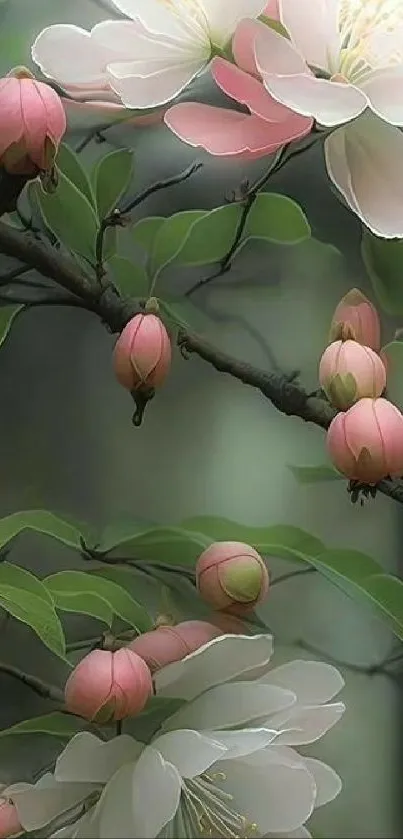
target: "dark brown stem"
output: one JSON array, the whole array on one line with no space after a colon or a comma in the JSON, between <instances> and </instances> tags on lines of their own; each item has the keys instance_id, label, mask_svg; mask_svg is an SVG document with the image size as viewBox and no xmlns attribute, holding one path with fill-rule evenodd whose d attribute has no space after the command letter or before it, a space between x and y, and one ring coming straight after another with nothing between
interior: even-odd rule
<instances>
[{"instance_id":1,"label":"dark brown stem","mask_svg":"<svg viewBox=\"0 0 403 839\"><path fill-rule=\"evenodd\" d=\"M64 693L57 687L44 681L37 677L27 673L14 666L4 662L0 662L0 672L10 676L13 678L18 680L32 690L41 697L58 703L64 705Z\"/></svg>"}]
</instances>

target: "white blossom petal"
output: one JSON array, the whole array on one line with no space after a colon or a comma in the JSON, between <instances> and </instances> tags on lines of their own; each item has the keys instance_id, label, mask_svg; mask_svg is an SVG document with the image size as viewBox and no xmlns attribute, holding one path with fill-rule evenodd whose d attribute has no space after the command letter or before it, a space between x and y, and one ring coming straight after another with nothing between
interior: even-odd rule
<instances>
[{"instance_id":1,"label":"white blossom petal","mask_svg":"<svg viewBox=\"0 0 403 839\"><path fill-rule=\"evenodd\" d=\"M181 778L176 768L164 760L160 753L151 747L147 747L136 764L128 764L120 768L105 788L96 809L99 822L99 839L154 839L175 814L179 804L181 789Z\"/></svg>"},{"instance_id":2,"label":"white blossom petal","mask_svg":"<svg viewBox=\"0 0 403 839\"><path fill-rule=\"evenodd\" d=\"M191 778L202 774L214 763L223 758L226 752L226 746L218 740L214 740L214 734L209 735L193 730L177 730L162 735L153 741L153 747L161 754L165 761L174 765L183 778Z\"/></svg>"},{"instance_id":3,"label":"white blossom petal","mask_svg":"<svg viewBox=\"0 0 403 839\"><path fill-rule=\"evenodd\" d=\"M329 127L335 126L356 118L364 111L368 104L368 100L364 92L349 83L331 81L304 74L298 75L263 75L264 86L275 99L298 113L315 119L319 124Z\"/></svg>"},{"instance_id":4,"label":"white blossom petal","mask_svg":"<svg viewBox=\"0 0 403 839\"><path fill-rule=\"evenodd\" d=\"M266 728L250 729L230 731L217 730L211 731L203 731L204 735L214 738L227 749L224 760L230 760L248 755L261 750L275 741L278 736L278 731Z\"/></svg>"},{"instance_id":5,"label":"white blossom petal","mask_svg":"<svg viewBox=\"0 0 403 839\"><path fill-rule=\"evenodd\" d=\"M190 700L213 686L227 682L243 675L247 678L248 671L267 666L271 658L273 646L273 640L270 634L252 636L230 635L219 636L180 661L171 664L156 672L154 679L157 695L175 697Z\"/></svg>"},{"instance_id":6,"label":"white blossom petal","mask_svg":"<svg viewBox=\"0 0 403 839\"><path fill-rule=\"evenodd\" d=\"M401 164L403 157L403 134L399 129L386 123L368 111L352 124L339 129L328 137L325 142L325 158L329 176L350 207L367 227L376 235L385 238L403 238L403 168Z\"/></svg>"},{"instance_id":7,"label":"white blossom petal","mask_svg":"<svg viewBox=\"0 0 403 839\"><path fill-rule=\"evenodd\" d=\"M293 746L309 744L319 739L339 721L345 710L345 705L340 702L331 704L314 706L304 706L298 705L291 709L272 716L268 721L270 728L283 729L279 734L276 743Z\"/></svg>"},{"instance_id":8,"label":"white blossom petal","mask_svg":"<svg viewBox=\"0 0 403 839\"><path fill-rule=\"evenodd\" d=\"M95 808L91 808L80 818L76 821L61 828L51 834L50 839L91 839L95 834L93 830L93 813Z\"/></svg>"},{"instance_id":9,"label":"white blossom petal","mask_svg":"<svg viewBox=\"0 0 403 839\"><path fill-rule=\"evenodd\" d=\"M247 18L252 19L256 18L263 13L267 4L267 0L233 0L229 3L224 0L198 0L204 12L208 23L208 29L212 42L221 48L225 47L233 34L239 22L243 19Z\"/></svg>"},{"instance_id":10,"label":"white blossom petal","mask_svg":"<svg viewBox=\"0 0 403 839\"><path fill-rule=\"evenodd\" d=\"M222 788L234 796L233 805L238 812L257 825L258 834L289 832L298 828L310 817L314 807L316 788L313 777L302 763L297 764L284 756L278 756L269 748L242 759L218 764L216 769L222 769L225 778Z\"/></svg>"},{"instance_id":11,"label":"white blossom petal","mask_svg":"<svg viewBox=\"0 0 403 839\"><path fill-rule=\"evenodd\" d=\"M320 661L294 660L272 669L260 679L258 683L273 684L295 693L299 704L321 704L329 701L340 692L344 685L344 679L336 668L329 664Z\"/></svg>"},{"instance_id":12,"label":"white blossom petal","mask_svg":"<svg viewBox=\"0 0 403 839\"><path fill-rule=\"evenodd\" d=\"M106 76L106 65L111 56L104 48L91 39L91 34L80 27L68 24L57 24L45 28L37 37L32 47L32 59L46 76L68 84L84 83L101 84L105 82Z\"/></svg>"},{"instance_id":13,"label":"white blossom petal","mask_svg":"<svg viewBox=\"0 0 403 839\"><path fill-rule=\"evenodd\" d=\"M317 791L315 802L315 808L325 805L336 798L342 789L342 782L339 776L331 767L319 760L311 758L304 758L304 762L307 768L315 780Z\"/></svg>"},{"instance_id":14,"label":"white blossom petal","mask_svg":"<svg viewBox=\"0 0 403 839\"><path fill-rule=\"evenodd\" d=\"M370 106L374 113L382 119L391 124L397 126L403 126L403 99L402 95L403 83L403 64L376 71L361 85L369 100Z\"/></svg>"},{"instance_id":15,"label":"white blossom petal","mask_svg":"<svg viewBox=\"0 0 403 839\"><path fill-rule=\"evenodd\" d=\"M291 707L297 701L294 693L272 685L259 684L250 681L219 685L207 691L182 707L170 717L165 720L162 726L164 730L169 730L181 728L191 728L206 729L239 727L266 718L270 715Z\"/></svg>"},{"instance_id":16,"label":"white blossom petal","mask_svg":"<svg viewBox=\"0 0 403 839\"><path fill-rule=\"evenodd\" d=\"M80 732L72 738L56 761L55 772L55 780L65 782L79 782L106 783L113 774L125 763L137 760L144 748L143 744L138 743L128 735L122 735L109 741L105 742L89 732Z\"/></svg>"},{"instance_id":17,"label":"white blossom petal","mask_svg":"<svg viewBox=\"0 0 403 839\"><path fill-rule=\"evenodd\" d=\"M57 817L73 808L88 797L97 788L97 784L71 783L60 783L55 780L52 774L46 773L37 783L24 791L12 793L12 800L17 810L19 820L26 831L37 830L43 828Z\"/></svg>"},{"instance_id":18,"label":"white blossom petal","mask_svg":"<svg viewBox=\"0 0 403 839\"><path fill-rule=\"evenodd\" d=\"M121 64L112 64L108 66L108 76L111 87L118 95L127 108L142 109L150 108L167 103L176 97L192 80L203 68L205 64L204 59L193 62L185 63L167 67L162 64L160 69L145 76L135 75L135 63Z\"/></svg>"},{"instance_id":19,"label":"white blossom petal","mask_svg":"<svg viewBox=\"0 0 403 839\"><path fill-rule=\"evenodd\" d=\"M149 32L181 40L192 40L196 44L208 39L205 23L201 16L193 15L186 5L181 7L177 0L172 4L161 3L160 0L111 0L118 10L135 20L139 19L144 26Z\"/></svg>"},{"instance_id":20,"label":"white blossom petal","mask_svg":"<svg viewBox=\"0 0 403 839\"><path fill-rule=\"evenodd\" d=\"M289 75L305 74L310 75L310 71L304 58L301 54L288 39L269 27L265 26L261 26L257 32L255 42L255 56L258 69L262 76L279 74L288 76Z\"/></svg>"},{"instance_id":21,"label":"white blossom petal","mask_svg":"<svg viewBox=\"0 0 403 839\"><path fill-rule=\"evenodd\" d=\"M339 0L289 0L279 0L279 7L280 19L290 35L293 42L308 64L321 69L329 71L331 67L336 66L340 45L340 37L338 27Z\"/></svg>"}]
</instances>

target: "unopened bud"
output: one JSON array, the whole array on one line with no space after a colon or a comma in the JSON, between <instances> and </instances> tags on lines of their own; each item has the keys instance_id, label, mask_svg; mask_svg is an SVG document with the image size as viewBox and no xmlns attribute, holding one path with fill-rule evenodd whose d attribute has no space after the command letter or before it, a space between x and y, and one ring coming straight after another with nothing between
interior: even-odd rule
<instances>
[{"instance_id":1,"label":"unopened bud","mask_svg":"<svg viewBox=\"0 0 403 839\"><path fill-rule=\"evenodd\" d=\"M199 592L203 599L215 609L241 615L253 610L256 604L266 597L269 586L269 576L265 563L258 553L250 546L239 542L218 542L213 544L200 555L196 567L196 581Z\"/></svg>"},{"instance_id":2,"label":"unopened bud","mask_svg":"<svg viewBox=\"0 0 403 839\"><path fill-rule=\"evenodd\" d=\"M138 314L130 320L123 330L116 343L113 356L115 373L118 380L121 385L131 391L143 388L154 388L162 385L169 371L171 363L171 343L165 327L160 318L153 314Z\"/></svg>"},{"instance_id":3,"label":"unopened bud","mask_svg":"<svg viewBox=\"0 0 403 839\"><path fill-rule=\"evenodd\" d=\"M330 342L342 340L352 339L365 346L369 347L378 353L381 345L381 331L380 320L376 308L359 289L353 288L342 299L336 308L332 320L329 338Z\"/></svg>"},{"instance_id":4,"label":"unopened bud","mask_svg":"<svg viewBox=\"0 0 403 839\"><path fill-rule=\"evenodd\" d=\"M363 397L375 398L380 396L386 387L386 370L381 358L371 349L352 340L340 340L329 345L322 356L319 367L319 381L330 402L337 408L342 411L346 410Z\"/></svg>"}]
</instances>

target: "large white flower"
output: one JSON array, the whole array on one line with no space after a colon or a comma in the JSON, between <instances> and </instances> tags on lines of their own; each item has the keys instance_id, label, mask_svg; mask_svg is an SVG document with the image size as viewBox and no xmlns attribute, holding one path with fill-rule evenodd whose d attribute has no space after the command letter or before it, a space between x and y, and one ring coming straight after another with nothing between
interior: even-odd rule
<instances>
[{"instance_id":1,"label":"large white flower","mask_svg":"<svg viewBox=\"0 0 403 839\"><path fill-rule=\"evenodd\" d=\"M325 140L325 152L327 167L330 177L350 207L375 234L386 238L403 237L403 134L395 126L403 126L403 0L279 0L280 19L289 33L291 41L262 24L255 44L256 60L266 88L275 99L300 114L313 117L321 125L330 127L348 123Z\"/></svg>"},{"instance_id":2,"label":"large white flower","mask_svg":"<svg viewBox=\"0 0 403 839\"><path fill-rule=\"evenodd\" d=\"M262 13L266 3L261 0L200 0L113 0L114 6L131 20L105 21L96 25L90 32L73 25L51 25L40 33L32 48L33 59L47 76L57 80L64 87L89 85L96 95L101 95L106 86L112 88L126 107L137 109L146 109L169 102L185 88L195 76L205 68L215 50L222 49L229 43L239 21L246 17L256 18Z\"/></svg>"},{"instance_id":3,"label":"large white flower","mask_svg":"<svg viewBox=\"0 0 403 839\"><path fill-rule=\"evenodd\" d=\"M161 838L196 839L209 836L233 839L250 836L302 837L310 835L304 826L314 808L332 800L341 789L341 781L331 768L319 761L301 757L292 746L314 742L338 721L344 710L343 703L331 701L344 684L336 668L317 662L294 661L274 669L268 669L272 648L271 636L221 636L182 661L168 666L158 673L156 678L158 694L186 700L180 709L165 720L160 730L147 746L124 734L106 743L86 731L75 736L57 760L54 775L48 775L35 785L15 785L4 792L16 805L21 822L26 830L42 829L64 812L70 823L52 835L66 839L114 839Z\"/></svg>"}]
</instances>

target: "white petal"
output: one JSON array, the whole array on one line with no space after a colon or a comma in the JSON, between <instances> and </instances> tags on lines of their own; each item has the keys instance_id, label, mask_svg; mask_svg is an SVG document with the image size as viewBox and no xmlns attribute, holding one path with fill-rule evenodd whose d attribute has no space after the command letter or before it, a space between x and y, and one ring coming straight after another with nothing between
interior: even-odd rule
<instances>
[{"instance_id":1,"label":"white petal","mask_svg":"<svg viewBox=\"0 0 403 839\"><path fill-rule=\"evenodd\" d=\"M270 748L263 752L257 752L258 759L254 765L255 754L244 760L238 760L218 765L225 775L223 789L234 796L233 808L257 825L257 834L289 832L298 828L311 816L314 805L316 789L314 780L303 764L294 764L285 758L273 755Z\"/></svg>"},{"instance_id":2,"label":"white petal","mask_svg":"<svg viewBox=\"0 0 403 839\"><path fill-rule=\"evenodd\" d=\"M273 642L271 635L242 636L224 635L216 638L182 660L169 665L163 668L155 674L155 684L157 694L190 700L209 688L229 681L256 668L265 667L269 662L272 654Z\"/></svg>"},{"instance_id":3,"label":"white petal","mask_svg":"<svg viewBox=\"0 0 403 839\"><path fill-rule=\"evenodd\" d=\"M163 722L163 729L170 730L181 728L208 729L237 727L263 719L267 719L270 715L291 707L297 701L294 693L272 685L259 684L255 682L235 682L214 687L192 701L184 705L175 713Z\"/></svg>"},{"instance_id":4,"label":"white petal","mask_svg":"<svg viewBox=\"0 0 403 839\"><path fill-rule=\"evenodd\" d=\"M372 109L380 118L393 125L398 126L403 126L403 99L402 95L403 81L403 66L399 65L375 72L362 86L362 88L368 97Z\"/></svg>"},{"instance_id":5,"label":"white petal","mask_svg":"<svg viewBox=\"0 0 403 839\"><path fill-rule=\"evenodd\" d=\"M107 742L101 740L88 732L80 732L72 738L56 761L55 772L56 780L66 782L81 782L106 783L113 774L125 763L137 760L145 746L138 743L128 735L122 735Z\"/></svg>"},{"instance_id":6,"label":"white petal","mask_svg":"<svg viewBox=\"0 0 403 839\"><path fill-rule=\"evenodd\" d=\"M97 24L91 31L91 38L100 46L109 52L112 60L131 61L160 59L160 62L167 61L171 63L177 61L179 56L183 55L188 56L193 54L195 50L194 45L165 35L156 35L149 32L143 25L139 19L134 21L104 21Z\"/></svg>"},{"instance_id":7,"label":"white petal","mask_svg":"<svg viewBox=\"0 0 403 839\"><path fill-rule=\"evenodd\" d=\"M304 58L289 40L272 29L266 26L259 29L255 42L255 55L257 67L262 76L276 74L292 75L299 74L311 74Z\"/></svg>"},{"instance_id":8,"label":"white petal","mask_svg":"<svg viewBox=\"0 0 403 839\"><path fill-rule=\"evenodd\" d=\"M259 680L260 683L277 685L296 694L298 704L320 704L330 701L344 687L344 679L336 668L326 663L317 661L295 660L286 663L271 670Z\"/></svg>"},{"instance_id":9,"label":"white petal","mask_svg":"<svg viewBox=\"0 0 403 839\"><path fill-rule=\"evenodd\" d=\"M258 17L264 10L267 4L267 0L237 0L233 0L229 3L224 0L199 0L208 21L208 28L211 39L213 43L220 47L224 47L234 33L238 23L245 18L253 19Z\"/></svg>"},{"instance_id":10,"label":"white petal","mask_svg":"<svg viewBox=\"0 0 403 839\"><path fill-rule=\"evenodd\" d=\"M192 730L178 730L162 735L153 741L153 748L159 751L164 759L175 766L182 777L189 778L202 774L214 763L223 758L226 752L226 748L224 744L214 738L214 734L208 735Z\"/></svg>"},{"instance_id":11,"label":"white petal","mask_svg":"<svg viewBox=\"0 0 403 839\"><path fill-rule=\"evenodd\" d=\"M163 3L158 0L111 0L119 10L134 20L139 19L149 32L196 43L203 41L207 42L208 38L206 30L201 17L192 14L193 9L185 4L182 8L175 7L177 0L172 5Z\"/></svg>"},{"instance_id":12,"label":"white petal","mask_svg":"<svg viewBox=\"0 0 403 839\"><path fill-rule=\"evenodd\" d=\"M282 712L271 717L268 722L271 728L283 728L275 743L287 745L304 745L314 742L320 738L339 721L345 710L344 703L333 703L333 704L313 706L297 706L288 712Z\"/></svg>"},{"instance_id":13,"label":"white petal","mask_svg":"<svg viewBox=\"0 0 403 839\"><path fill-rule=\"evenodd\" d=\"M292 40L296 47L302 54L309 65L326 70L336 66L339 49L339 37L338 24L339 0L289 0L279 0L280 19L290 35Z\"/></svg>"},{"instance_id":14,"label":"white petal","mask_svg":"<svg viewBox=\"0 0 403 839\"><path fill-rule=\"evenodd\" d=\"M374 234L386 238L403 238L403 168L401 164L403 157L403 135L399 129L384 122L369 111L353 123L331 134L325 141L325 158L329 176L350 207Z\"/></svg>"},{"instance_id":15,"label":"white petal","mask_svg":"<svg viewBox=\"0 0 403 839\"><path fill-rule=\"evenodd\" d=\"M342 781L335 771L328 765L318 760L311 758L304 758L305 765L312 775L316 783L317 791L315 802L315 808L322 806L335 799L342 789Z\"/></svg>"},{"instance_id":16,"label":"white petal","mask_svg":"<svg viewBox=\"0 0 403 839\"><path fill-rule=\"evenodd\" d=\"M94 784L68 783L58 783L51 774L47 773L34 785L28 790L12 793L12 800L16 807L20 822L27 831L37 830L44 827L54 819L83 801L98 787Z\"/></svg>"},{"instance_id":17,"label":"white petal","mask_svg":"<svg viewBox=\"0 0 403 839\"><path fill-rule=\"evenodd\" d=\"M46 27L37 37L32 47L32 58L46 76L68 84L83 83L103 83L106 78L106 65L110 57L107 52L91 39L90 33L79 27L67 24L60 24Z\"/></svg>"},{"instance_id":18,"label":"white petal","mask_svg":"<svg viewBox=\"0 0 403 839\"><path fill-rule=\"evenodd\" d=\"M278 731L263 728L257 729L250 729L230 731L202 731L204 735L214 738L227 749L224 760L230 760L252 754L256 751L263 749L275 741L278 735Z\"/></svg>"},{"instance_id":19,"label":"white petal","mask_svg":"<svg viewBox=\"0 0 403 839\"><path fill-rule=\"evenodd\" d=\"M99 839L154 839L175 814L179 804L181 789L180 775L174 766L164 761L163 757L153 747L147 747L136 764L128 764L120 768L105 788L97 807L99 824Z\"/></svg>"},{"instance_id":20,"label":"white petal","mask_svg":"<svg viewBox=\"0 0 403 839\"><path fill-rule=\"evenodd\" d=\"M204 67L205 60L194 63L185 63L167 67L163 65L162 69L146 76L129 75L130 71L135 72L135 64L122 65L114 64L108 66L109 80L112 88L119 96L125 106L130 108L139 109L151 108L169 102L181 92Z\"/></svg>"},{"instance_id":21,"label":"white petal","mask_svg":"<svg viewBox=\"0 0 403 839\"><path fill-rule=\"evenodd\" d=\"M338 125L353 119L360 115L369 104L365 93L349 83L342 83L301 74L282 76L267 75L263 77L264 86L275 99L300 114L314 118L321 125L330 127Z\"/></svg>"},{"instance_id":22,"label":"white petal","mask_svg":"<svg viewBox=\"0 0 403 839\"><path fill-rule=\"evenodd\" d=\"M50 839L86 839L90 839L91 835L96 835L92 832L93 822L92 817L95 808L91 808L78 820L56 831L51 835ZM90 829L88 833L88 828Z\"/></svg>"}]
</instances>

